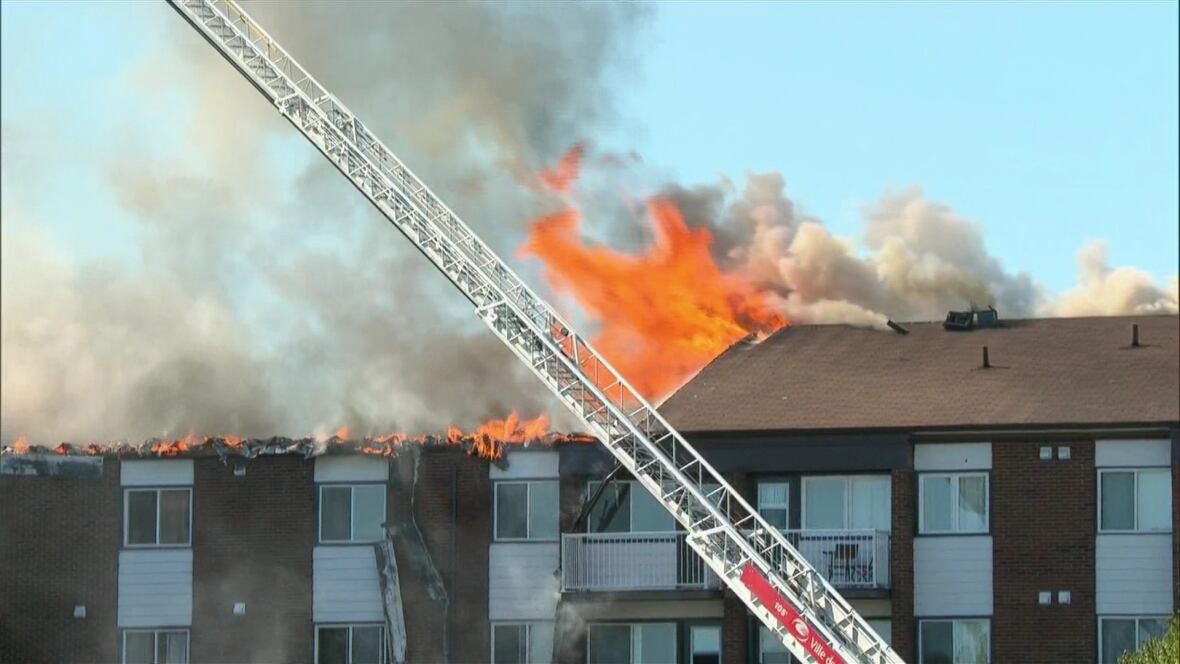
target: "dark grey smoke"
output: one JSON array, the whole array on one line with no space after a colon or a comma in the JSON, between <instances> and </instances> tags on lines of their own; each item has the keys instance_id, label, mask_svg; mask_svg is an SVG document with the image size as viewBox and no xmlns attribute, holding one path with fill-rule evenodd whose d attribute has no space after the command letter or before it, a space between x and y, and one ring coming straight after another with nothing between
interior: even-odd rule
<instances>
[{"instance_id":1,"label":"dark grey smoke","mask_svg":"<svg viewBox=\"0 0 1180 664\"><path fill-rule=\"evenodd\" d=\"M119 84L172 124L179 151L146 144L134 119L110 130L124 139L117 153L77 157L102 178L133 225L132 259L79 261L55 253L53 242L39 233L32 207L6 201L3 273L2 439L27 434L33 441L130 439L190 432L301 435L348 425L355 435L397 429L428 431L504 416L513 407L530 417L549 409L559 426L571 426L540 384L484 329L462 300L253 89L172 11L160 6L161 42ZM352 3L250 3L247 9L328 87L342 99L496 248L509 254L521 241L524 222L551 206L536 186L535 173L575 141L614 122L611 88L630 72L627 48L645 19L642 10L616 4ZM32 191L46 146L9 118L5 118L5 193ZM191 100L189 115L176 116L176 98Z\"/></svg>"}]
</instances>

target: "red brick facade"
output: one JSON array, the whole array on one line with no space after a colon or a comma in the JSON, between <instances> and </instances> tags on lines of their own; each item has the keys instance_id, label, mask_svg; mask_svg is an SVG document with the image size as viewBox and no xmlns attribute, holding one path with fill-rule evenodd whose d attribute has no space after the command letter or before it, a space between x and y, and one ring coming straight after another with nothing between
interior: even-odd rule
<instances>
[{"instance_id":1,"label":"red brick facade","mask_svg":"<svg viewBox=\"0 0 1180 664\"><path fill-rule=\"evenodd\" d=\"M891 496L891 526L890 571L892 609L891 622L891 646L905 661L915 661L916 653L914 640L916 635L913 595L914 584L913 551L913 541L916 530L915 519L917 513L916 502L916 476L912 470L896 470L892 473Z\"/></svg>"},{"instance_id":2,"label":"red brick facade","mask_svg":"<svg viewBox=\"0 0 1180 664\"><path fill-rule=\"evenodd\" d=\"M407 632L407 659L411 662L480 662L489 659L490 627L488 620L488 575L492 520L492 499L488 462L468 455L459 448L423 448L418 462L416 487L411 498L409 488L415 486L411 455L400 456L392 470L397 478L389 495L389 516L393 519L412 504L414 519L425 543L431 559L445 586L448 600L446 606L430 599L423 580L414 575L405 550L397 550Z\"/></svg>"},{"instance_id":3,"label":"red brick facade","mask_svg":"<svg viewBox=\"0 0 1180 664\"><path fill-rule=\"evenodd\" d=\"M117 623L117 572L122 522L118 464L106 459L100 479L24 476L0 476L0 662L109 662L118 660ZM86 618L74 618L74 606L86 606Z\"/></svg>"},{"instance_id":4,"label":"red brick facade","mask_svg":"<svg viewBox=\"0 0 1180 664\"><path fill-rule=\"evenodd\" d=\"M1097 651L1095 597L1096 479L1093 440L1058 442L998 442L992 445L991 506L992 510L994 615L992 624L993 662L1027 661L1073 663L1093 660ZM1038 605L1038 592L1052 592L1052 604L1045 606ZM1040 460L1039 451L1041 446L1052 446L1053 459ZM1057 458L1058 446L1069 446L1071 459L1063 460ZM1057 591L1070 591L1070 604L1058 604Z\"/></svg>"},{"instance_id":5,"label":"red brick facade","mask_svg":"<svg viewBox=\"0 0 1180 664\"><path fill-rule=\"evenodd\" d=\"M315 541L316 514L312 463L293 455L250 460L234 458L223 464L218 458L194 458L193 527L193 586L192 662L305 662L313 647L312 601L312 551ZM235 601L246 603L245 615L233 615ZM245 475L235 475L235 468L245 468Z\"/></svg>"}]
</instances>

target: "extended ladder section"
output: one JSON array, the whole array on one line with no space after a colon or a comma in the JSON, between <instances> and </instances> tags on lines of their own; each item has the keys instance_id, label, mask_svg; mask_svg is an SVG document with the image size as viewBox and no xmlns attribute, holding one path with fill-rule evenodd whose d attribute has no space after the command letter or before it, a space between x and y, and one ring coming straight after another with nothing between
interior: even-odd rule
<instances>
[{"instance_id":1,"label":"extended ladder section","mask_svg":"<svg viewBox=\"0 0 1180 664\"><path fill-rule=\"evenodd\" d=\"M168 0L170 4L303 133L472 303L478 316L589 428L618 460L685 528L689 545L769 629L802 661L835 664L847 662L898 663L902 661L778 530L768 524L593 348L542 300L332 94L320 85L293 58L232 0Z\"/></svg>"}]
</instances>

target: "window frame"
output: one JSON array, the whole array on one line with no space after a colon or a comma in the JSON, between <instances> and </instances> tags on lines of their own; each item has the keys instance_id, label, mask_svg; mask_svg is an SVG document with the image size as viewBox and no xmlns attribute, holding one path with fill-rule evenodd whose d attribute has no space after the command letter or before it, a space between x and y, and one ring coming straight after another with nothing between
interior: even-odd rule
<instances>
[{"instance_id":1,"label":"window frame","mask_svg":"<svg viewBox=\"0 0 1180 664\"><path fill-rule=\"evenodd\" d=\"M165 632L183 632L185 637L187 664L191 664L192 660L191 645L191 627L186 626L182 627L138 627L120 628L120 651L119 660L120 664L127 664L126 651L126 638L128 633L153 633L153 664L157 664L158 644L159 634Z\"/></svg>"},{"instance_id":2,"label":"window frame","mask_svg":"<svg viewBox=\"0 0 1180 664\"><path fill-rule=\"evenodd\" d=\"M1103 651L1103 622L1107 620L1131 620L1135 621L1135 650L1131 652L1139 651L1139 644L1140 622L1144 620L1159 620L1163 621L1166 629L1172 616L1168 615L1136 614L1134 615L1102 615L1098 616L1098 636L1097 640L1098 644L1098 648L1096 660L1099 664L1117 664L1117 662L1104 663L1102 659Z\"/></svg>"},{"instance_id":3,"label":"window frame","mask_svg":"<svg viewBox=\"0 0 1180 664\"><path fill-rule=\"evenodd\" d=\"M387 649L387 639L385 633L385 624L380 622L357 622L355 623L315 623L313 639L313 664L319 664L319 645L321 629L333 629L348 628L348 649L346 659L346 664L352 664L353 629L359 627L364 628L379 627L379 664L388 664L389 660Z\"/></svg>"},{"instance_id":4,"label":"window frame","mask_svg":"<svg viewBox=\"0 0 1180 664\"><path fill-rule=\"evenodd\" d=\"M916 657L916 664L923 664L924 660L922 649L922 628L925 623L932 622L943 622L952 623L951 632L952 640L951 644L952 660L955 646L954 638L954 623L969 622L984 622L987 626L987 637L986 641L987 651L986 663L991 664L993 652L993 621L991 616L952 616L940 617L931 617L917 618L916 633L917 640L915 645Z\"/></svg>"},{"instance_id":5,"label":"window frame","mask_svg":"<svg viewBox=\"0 0 1180 664\"><path fill-rule=\"evenodd\" d=\"M925 471L918 473L918 511L917 536L982 536L991 534L991 508L990 471L982 470L971 470L969 471ZM953 525L951 530L931 530L926 527L925 518L925 482L931 478L948 478L952 480L951 496L952 500L951 509ZM961 478L983 477L984 481L984 493L985 523L983 529L966 531L960 529L959 520L959 487Z\"/></svg>"},{"instance_id":6,"label":"window frame","mask_svg":"<svg viewBox=\"0 0 1180 664\"><path fill-rule=\"evenodd\" d=\"M193 539L193 487L189 485L163 485L161 486L146 486L124 487L123 494L123 549L174 549L191 548ZM188 491L188 516L187 541L183 543L160 543L161 495L162 491ZM129 495L133 492L156 492L155 525L155 543L130 543L130 504Z\"/></svg>"},{"instance_id":7,"label":"window frame","mask_svg":"<svg viewBox=\"0 0 1180 664\"><path fill-rule=\"evenodd\" d=\"M1106 467L1098 468L1096 477L1097 489L1097 512L1096 517L1098 534L1127 535L1157 534L1162 535L1173 533L1175 515L1169 520L1167 529L1155 530L1142 530L1139 526L1139 475L1143 472L1153 472L1162 473L1171 483L1173 479L1170 467L1158 466L1134 466L1130 467ZM1105 473L1132 473L1133 477L1132 506L1134 523L1132 529L1112 529L1104 528L1102 515L1103 509L1103 503L1102 480ZM1175 486L1171 486L1172 492L1176 490Z\"/></svg>"},{"instance_id":8,"label":"window frame","mask_svg":"<svg viewBox=\"0 0 1180 664\"><path fill-rule=\"evenodd\" d=\"M625 480L611 480L613 485L628 484L631 488L628 500L628 530L615 533L601 533L605 534L638 534L661 535L679 532L681 527L671 514L667 515L671 523L671 528L663 531L634 530L635 516L634 512L636 502L635 497L638 491L652 500L657 500L636 480L629 479ZM583 495L583 504L592 496L598 485L603 484L604 480L594 480L587 482L585 491ZM587 515L584 526L586 533L595 533L590 530L591 524L590 514L592 510ZM665 509L661 503L661 509Z\"/></svg>"},{"instance_id":9,"label":"window frame","mask_svg":"<svg viewBox=\"0 0 1180 664\"><path fill-rule=\"evenodd\" d=\"M381 526L384 531L384 524L388 522L388 507L389 495L387 483L382 481L372 482L329 482L317 483L316 504L316 545L366 545L381 541L384 538L359 540L354 535L353 521L355 514L355 487L379 486L383 488L384 498L381 502L382 512ZM348 488L350 497L349 506L349 520L350 532L348 540L327 540L323 538L323 492L325 488Z\"/></svg>"},{"instance_id":10,"label":"window frame","mask_svg":"<svg viewBox=\"0 0 1180 664\"><path fill-rule=\"evenodd\" d=\"M492 541L507 543L551 543L560 541L561 534L561 508L560 503L561 497L560 482L556 479L532 479L496 480L493 484L493 508ZM522 538L500 537L498 531L500 486L522 484L526 485L525 502L525 523L526 535ZM555 515L558 521L554 536L549 538L532 537L532 524L531 517L533 484L556 484L558 502Z\"/></svg>"},{"instance_id":11,"label":"window frame","mask_svg":"<svg viewBox=\"0 0 1180 664\"><path fill-rule=\"evenodd\" d=\"M883 473L865 473L867 474L835 475L805 475L800 477L800 495L799 518L800 530L829 531L880 530L873 528L855 528L851 525L853 512L853 481L860 479L883 481L889 490L889 496L892 501L892 489L891 476ZM843 481L844 497L844 508L842 518L843 527L832 529L807 528L807 485L809 481L838 480ZM891 532L892 520L892 505L890 505L890 527L883 532Z\"/></svg>"},{"instance_id":12,"label":"window frame","mask_svg":"<svg viewBox=\"0 0 1180 664\"><path fill-rule=\"evenodd\" d=\"M784 510L786 523L783 531L791 530L791 496L792 482L785 478L781 479L768 479L756 482L755 487L755 509L762 518L767 519L761 512L764 506L762 499L762 486L779 486L783 487L785 497L781 507L777 504L765 505L766 509Z\"/></svg>"},{"instance_id":13,"label":"window frame","mask_svg":"<svg viewBox=\"0 0 1180 664\"><path fill-rule=\"evenodd\" d=\"M674 637L672 641L674 652L673 661L679 661L682 654L682 622L674 619L652 619L650 620L640 620L594 621L586 623L586 644L584 661L588 664L591 660L591 651L590 630L597 626L626 626L628 630L628 636L629 650L631 654L631 661L623 664L631 664L635 658L634 642L635 636L635 630L636 626L655 625L672 625L674 630Z\"/></svg>"},{"instance_id":14,"label":"window frame","mask_svg":"<svg viewBox=\"0 0 1180 664\"><path fill-rule=\"evenodd\" d=\"M717 652L719 662L724 662L724 630L720 620L689 620L681 622L683 632L683 652L678 652L688 664L692 664L695 653L693 638L695 629L706 628L716 629L718 633Z\"/></svg>"},{"instance_id":15,"label":"window frame","mask_svg":"<svg viewBox=\"0 0 1180 664\"><path fill-rule=\"evenodd\" d=\"M495 664L495 632L498 627L525 627L524 642L526 646L525 659L525 664L530 664L533 660L532 656L533 634L534 628L548 628L553 634L550 639L551 645L556 634L555 627L555 621L536 620L532 621L518 620L507 620L505 621L490 621L490 647L488 663ZM548 657L553 657L551 652Z\"/></svg>"}]
</instances>

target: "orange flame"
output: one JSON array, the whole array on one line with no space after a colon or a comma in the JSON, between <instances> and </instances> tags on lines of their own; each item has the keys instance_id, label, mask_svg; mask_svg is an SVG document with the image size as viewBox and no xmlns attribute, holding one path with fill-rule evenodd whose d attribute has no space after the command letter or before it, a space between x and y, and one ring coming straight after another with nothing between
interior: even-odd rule
<instances>
[{"instance_id":1,"label":"orange flame","mask_svg":"<svg viewBox=\"0 0 1180 664\"><path fill-rule=\"evenodd\" d=\"M456 426L449 427L445 436L431 435L412 436L399 432L370 436L355 440L350 438L348 427L341 426L332 437L320 436L303 439L307 441L331 442L344 448L371 455L394 456L403 444L464 446L469 454L494 461L503 458L506 446L514 444L525 445L535 442L548 443L593 443L597 440L590 435L549 432L549 418L545 413L531 420L522 420L514 410L506 419L485 422L468 433ZM90 443L81 447L65 443L59 444L50 451L60 455L80 454L98 456L109 454L126 455L146 453L156 456L174 457L191 453L220 443L235 450L243 448L247 441L242 436L228 435L213 437L199 437L192 432L183 438L175 440L150 440L142 447L121 443ZM14 441L10 451L15 454L27 454L33 452L33 446L22 435Z\"/></svg>"},{"instance_id":2,"label":"orange flame","mask_svg":"<svg viewBox=\"0 0 1180 664\"><path fill-rule=\"evenodd\" d=\"M583 145L577 144L565 153L553 169L544 170L538 175L543 183L559 194L568 194L579 177L585 150Z\"/></svg>"},{"instance_id":3,"label":"orange flame","mask_svg":"<svg viewBox=\"0 0 1180 664\"><path fill-rule=\"evenodd\" d=\"M581 213L572 208L535 221L520 254L539 258L544 264L544 279L558 292L572 295L584 312L601 327L592 342L637 390L650 399L662 399L733 343L751 334L766 335L789 323L750 279L741 274L721 270L709 251L714 238L708 229L690 229L677 208L669 200L655 199L648 202L648 215L653 233L653 244L645 253L634 255L587 243L580 234Z\"/></svg>"}]
</instances>

